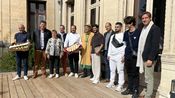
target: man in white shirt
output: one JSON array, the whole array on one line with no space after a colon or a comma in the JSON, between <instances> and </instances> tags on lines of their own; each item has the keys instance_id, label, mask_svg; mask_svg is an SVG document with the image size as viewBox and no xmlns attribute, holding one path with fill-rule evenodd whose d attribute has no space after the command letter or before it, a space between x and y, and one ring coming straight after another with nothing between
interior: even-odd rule
<instances>
[{"instance_id":1,"label":"man in white shirt","mask_svg":"<svg viewBox=\"0 0 175 98\"><path fill-rule=\"evenodd\" d=\"M78 69L79 55L79 51L72 51L74 52L68 53L69 65L71 70L71 74L70 72L69 77L70 77L74 75L77 79L78 77ZM76 27L77 26L73 25L71 27L71 33L68 33L65 40L64 44L64 48L70 47L71 46L75 44L76 43L80 44L81 46L81 40L80 33L79 35L76 31Z\"/></svg>"},{"instance_id":2,"label":"man in white shirt","mask_svg":"<svg viewBox=\"0 0 175 98\"><path fill-rule=\"evenodd\" d=\"M124 64L122 60L124 56L125 46L123 42L123 35L125 35L121 32L122 28L122 24L121 22L117 22L115 25L115 30L116 30L114 34L111 36L109 44L108 55L109 62L110 68L110 80L109 84L106 85L107 88L110 88L114 86L114 83L116 74L116 70L117 68L118 76L118 85L116 89L118 91L122 91L123 86L124 82Z\"/></svg>"}]
</instances>

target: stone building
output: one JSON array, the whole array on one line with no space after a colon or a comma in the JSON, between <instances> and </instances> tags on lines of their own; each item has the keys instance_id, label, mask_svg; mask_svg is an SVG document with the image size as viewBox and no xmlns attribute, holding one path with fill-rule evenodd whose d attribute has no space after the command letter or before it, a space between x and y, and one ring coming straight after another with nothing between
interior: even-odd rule
<instances>
[{"instance_id":1,"label":"stone building","mask_svg":"<svg viewBox=\"0 0 175 98\"><path fill-rule=\"evenodd\" d=\"M105 33L105 23L110 22L113 24L118 21L123 22L123 18L128 15L137 17L137 27L141 21L139 17L140 13L146 11L150 11L152 14L152 18L155 24L161 28L164 41L163 51L162 58L161 77L160 84L158 88L160 98L168 98L169 96L171 81L173 79L175 79L175 22L175 1L173 0L0 0L0 40L5 40L11 42L15 33L17 29L18 24L23 23L26 27L28 31L32 31L33 29L37 27L40 20L47 20L47 28L54 29L58 30L60 24L66 25L66 31L69 32L70 30L70 26L73 24L77 25L77 32L81 34L84 30L84 24L99 24L101 33Z\"/></svg>"}]
</instances>

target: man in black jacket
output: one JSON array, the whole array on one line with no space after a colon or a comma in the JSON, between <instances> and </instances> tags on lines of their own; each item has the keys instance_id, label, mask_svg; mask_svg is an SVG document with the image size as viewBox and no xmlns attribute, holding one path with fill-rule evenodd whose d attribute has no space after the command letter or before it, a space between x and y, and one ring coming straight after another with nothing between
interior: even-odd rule
<instances>
[{"instance_id":1,"label":"man in black jacket","mask_svg":"<svg viewBox=\"0 0 175 98\"><path fill-rule=\"evenodd\" d=\"M45 21L41 21L40 24L39 29L37 29L32 32L32 37L31 35L34 44L35 50L34 61L33 72L33 76L34 74L33 78L36 78L38 74L38 68L41 63L41 65L42 77L45 78L46 76L46 56L45 51L47 42L50 37L51 39L51 31L47 29L46 28L46 23Z\"/></svg>"},{"instance_id":2,"label":"man in black jacket","mask_svg":"<svg viewBox=\"0 0 175 98\"><path fill-rule=\"evenodd\" d=\"M147 90L145 96L145 98L151 98L153 91L154 84L153 86L154 80L154 67L157 60L158 55L159 51L160 36L161 34L160 28L154 24L151 20L151 13L149 12L144 12L142 16L142 22L144 26L141 33L139 41L138 52L137 58L138 56L137 62L137 66L140 66L140 73L146 72L145 73L145 81L147 84Z\"/></svg>"},{"instance_id":3,"label":"man in black jacket","mask_svg":"<svg viewBox=\"0 0 175 98\"><path fill-rule=\"evenodd\" d=\"M110 72L109 61L107 57L109 44L110 38L114 33L113 29L112 31L112 27L111 23L107 22L105 25L106 31L104 34L104 56L105 70L105 76L106 82L109 82L110 76Z\"/></svg>"}]
</instances>

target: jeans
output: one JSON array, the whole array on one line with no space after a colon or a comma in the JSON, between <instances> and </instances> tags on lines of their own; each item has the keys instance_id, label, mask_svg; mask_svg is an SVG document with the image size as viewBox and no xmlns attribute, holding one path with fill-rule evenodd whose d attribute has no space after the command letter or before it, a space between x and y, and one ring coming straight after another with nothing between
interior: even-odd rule
<instances>
[{"instance_id":1,"label":"jeans","mask_svg":"<svg viewBox=\"0 0 175 98\"><path fill-rule=\"evenodd\" d=\"M24 76L27 76L28 70L28 52L16 52L16 60L17 70L17 74L20 78L21 76L21 74L22 64L24 68Z\"/></svg>"},{"instance_id":2,"label":"jeans","mask_svg":"<svg viewBox=\"0 0 175 98\"><path fill-rule=\"evenodd\" d=\"M104 57L105 69L105 78L109 80L110 78L110 71L109 60L107 58L107 53L108 53L106 49L104 52Z\"/></svg>"}]
</instances>

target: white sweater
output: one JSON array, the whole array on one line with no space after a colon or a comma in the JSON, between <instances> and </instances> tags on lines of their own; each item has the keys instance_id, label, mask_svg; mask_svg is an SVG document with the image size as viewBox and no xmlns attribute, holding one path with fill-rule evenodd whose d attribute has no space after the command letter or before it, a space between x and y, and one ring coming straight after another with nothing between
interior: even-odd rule
<instances>
[{"instance_id":1,"label":"white sweater","mask_svg":"<svg viewBox=\"0 0 175 98\"><path fill-rule=\"evenodd\" d=\"M80 34L76 33L68 33L66 36L66 38L64 44L64 48L68 47L76 43L79 43L81 46L81 39Z\"/></svg>"},{"instance_id":2,"label":"white sweater","mask_svg":"<svg viewBox=\"0 0 175 98\"><path fill-rule=\"evenodd\" d=\"M125 48L126 47L125 43L123 41L123 39L124 33L119 33L115 34L115 39L117 39L119 43L123 43L125 44L122 46L117 48L113 46L112 42L114 35L112 35L110 39L108 53L108 58L109 56L112 60L113 57L113 59L117 57L117 55L121 54L122 55L124 56Z\"/></svg>"}]
</instances>

